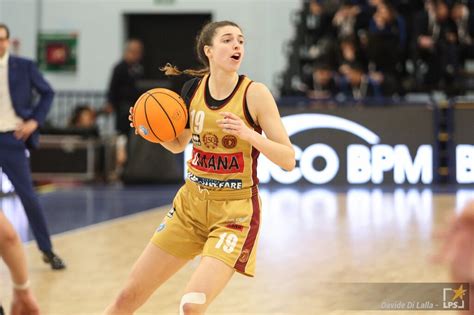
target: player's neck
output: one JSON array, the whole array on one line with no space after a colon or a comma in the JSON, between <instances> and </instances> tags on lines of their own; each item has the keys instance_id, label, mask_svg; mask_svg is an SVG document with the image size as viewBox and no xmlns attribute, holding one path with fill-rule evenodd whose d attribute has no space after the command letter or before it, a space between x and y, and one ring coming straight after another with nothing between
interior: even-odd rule
<instances>
[{"instance_id":1,"label":"player's neck","mask_svg":"<svg viewBox=\"0 0 474 315\"><path fill-rule=\"evenodd\" d=\"M217 100L225 99L227 97L231 94L239 80L239 75L235 72L231 72L215 71L210 75L208 85L209 83L209 90L212 97Z\"/></svg>"}]
</instances>

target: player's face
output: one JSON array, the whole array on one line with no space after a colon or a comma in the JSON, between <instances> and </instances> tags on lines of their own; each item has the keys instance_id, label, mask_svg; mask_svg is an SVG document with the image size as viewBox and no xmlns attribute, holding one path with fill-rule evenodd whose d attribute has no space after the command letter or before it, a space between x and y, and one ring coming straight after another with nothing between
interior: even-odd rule
<instances>
[{"instance_id":1,"label":"player's face","mask_svg":"<svg viewBox=\"0 0 474 315\"><path fill-rule=\"evenodd\" d=\"M0 57L3 57L7 50L8 50L9 44L9 40L7 37L7 32L4 28L0 28Z\"/></svg>"},{"instance_id":2,"label":"player's face","mask_svg":"<svg viewBox=\"0 0 474 315\"><path fill-rule=\"evenodd\" d=\"M213 44L208 49L207 53L210 63L229 72L238 70L244 56L244 38L241 31L238 27L230 26L225 26L217 29L213 39Z\"/></svg>"}]
</instances>

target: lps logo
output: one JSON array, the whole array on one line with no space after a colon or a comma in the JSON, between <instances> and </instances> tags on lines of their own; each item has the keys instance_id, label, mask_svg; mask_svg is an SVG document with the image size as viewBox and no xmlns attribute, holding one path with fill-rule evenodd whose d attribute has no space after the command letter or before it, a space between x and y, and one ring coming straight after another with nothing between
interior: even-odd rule
<instances>
[{"instance_id":1,"label":"lps logo","mask_svg":"<svg viewBox=\"0 0 474 315\"><path fill-rule=\"evenodd\" d=\"M284 117L282 119L289 136L311 129L332 129L344 131L353 134L366 141L369 145L353 144L347 146L347 182L352 184L371 183L378 184L383 183L385 172L392 172L395 183L400 184L407 183L414 184L418 183L429 184L433 181L433 159L432 146L427 144L420 145L417 150L416 155L413 160L407 145L401 144L393 146L382 144L379 136L365 127L352 121L340 117L323 114L298 114ZM328 183L336 177L340 168L340 159L336 151L327 144L316 143L309 146L303 150L295 144L294 147L299 166L289 173L270 162L264 156L259 160L258 171L259 178L262 183L268 182L272 179L283 184L290 184L295 183L304 178L311 183L318 184ZM318 170L313 166L313 162L318 157L325 160L325 169Z\"/></svg>"},{"instance_id":2,"label":"lps logo","mask_svg":"<svg viewBox=\"0 0 474 315\"><path fill-rule=\"evenodd\" d=\"M465 305L464 296L466 295L467 289L464 289L462 283L458 289L448 288L444 288L443 291L443 309L469 309L467 305Z\"/></svg>"}]
</instances>

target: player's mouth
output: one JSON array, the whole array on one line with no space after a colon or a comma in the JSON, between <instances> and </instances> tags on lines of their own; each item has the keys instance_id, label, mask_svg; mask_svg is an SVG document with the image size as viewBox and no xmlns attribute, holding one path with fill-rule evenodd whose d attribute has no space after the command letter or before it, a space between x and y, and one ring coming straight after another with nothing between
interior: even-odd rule
<instances>
[{"instance_id":1,"label":"player's mouth","mask_svg":"<svg viewBox=\"0 0 474 315\"><path fill-rule=\"evenodd\" d=\"M241 53L235 53L230 57L236 61L239 61L241 58Z\"/></svg>"}]
</instances>

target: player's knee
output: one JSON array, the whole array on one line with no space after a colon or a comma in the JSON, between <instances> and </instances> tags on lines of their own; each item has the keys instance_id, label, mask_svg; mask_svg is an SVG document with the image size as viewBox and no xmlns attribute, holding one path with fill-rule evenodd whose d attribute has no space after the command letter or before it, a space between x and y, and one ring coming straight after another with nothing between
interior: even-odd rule
<instances>
[{"instance_id":1,"label":"player's knee","mask_svg":"<svg viewBox=\"0 0 474 315\"><path fill-rule=\"evenodd\" d=\"M7 248L13 246L18 243L20 242L19 236L18 235L14 229L8 226L4 227L6 228L0 227L0 230L2 230L2 233L0 233L0 244L1 248Z\"/></svg>"},{"instance_id":2,"label":"player's knee","mask_svg":"<svg viewBox=\"0 0 474 315\"><path fill-rule=\"evenodd\" d=\"M114 302L113 308L117 311L124 312L132 312L136 310L137 298L136 294L133 290L129 289L123 289L117 297Z\"/></svg>"},{"instance_id":3,"label":"player's knee","mask_svg":"<svg viewBox=\"0 0 474 315\"><path fill-rule=\"evenodd\" d=\"M206 296L204 293L198 292L191 292L184 295L181 300L180 307L180 315L201 315L205 313Z\"/></svg>"},{"instance_id":4,"label":"player's knee","mask_svg":"<svg viewBox=\"0 0 474 315\"><path fill-rule=\"evenodd\" d=\"M203 306L201 305L191 304L187 303L189 304L184 304L182 307L182 314L185 315L203 315L204 313Z\"/></svg>"}]
</instances>

